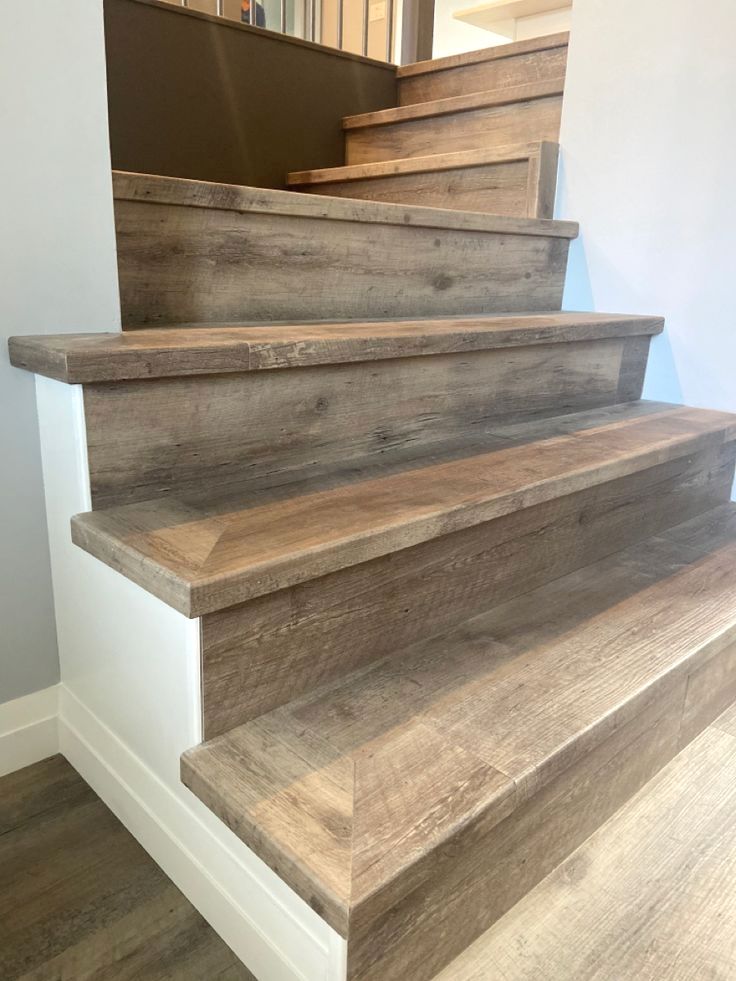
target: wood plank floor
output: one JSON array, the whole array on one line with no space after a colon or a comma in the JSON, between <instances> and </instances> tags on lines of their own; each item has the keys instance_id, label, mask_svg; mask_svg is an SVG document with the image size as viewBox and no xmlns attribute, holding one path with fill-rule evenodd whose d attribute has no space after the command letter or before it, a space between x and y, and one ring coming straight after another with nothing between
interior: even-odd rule
<instances>
[{"instance_id":1,"label":"wood plank floor","mask_svg":"<svg viewBox=\"0 0 736 981\"><path fill-rule=\"evenodd\" d=\"M255 981L248 971L84 781L61 756L55 756L0 779L0 978L4 981L190 981Z\"/></svg>"},{"instance_id":2,"label":"wood plank floor","mask_svg":"<svg viewBox=\"0 0 736 981\"><path fill-rule=\"evenodd\" d=\"M736 976L736 705L712 724L618 813L482 937L438 975L435 981L653 981L732 981Z\"/></svg>"}]
</instances>

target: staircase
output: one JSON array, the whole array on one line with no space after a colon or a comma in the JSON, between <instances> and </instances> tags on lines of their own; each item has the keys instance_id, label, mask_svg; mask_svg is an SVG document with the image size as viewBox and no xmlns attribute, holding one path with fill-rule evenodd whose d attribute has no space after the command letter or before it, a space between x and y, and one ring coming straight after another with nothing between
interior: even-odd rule
<instances>
[{"instance_id":1,"label":"staircase","mask_svg":"<svg viewBox=\"0 0 736 981\"><path fill-rule=\"evenodd\" d=\"M736 459L736 416L640 400L650 341L664 326L658 317L559 312L573 223L551 220L567 37L558 36L399 69L400 107L345 120L347 167L290 175L294 193L123 173L113 175L124 333L15 338L9 347L14 365L83 389L91 509L71 519L75 544L183 616L200 619L202 743L184 753L180 772L185 785L346 941L349 981L428 981L447 967L628 800L736 697L736 512L729 503Z\"/></svg>"},{"instance_id":2,"label":"staircase","mask_svg":"<svg viewBox=\"0 0 736 981\"><path fill-rule=\"evenodd\" d=\"M557 150L567 49L567 35L557 35L398 68L399 107L345 119L346 167L290 173L289 186L318 194L534 218L552 218L557 171Z\"/></svg>"}]
</instances>

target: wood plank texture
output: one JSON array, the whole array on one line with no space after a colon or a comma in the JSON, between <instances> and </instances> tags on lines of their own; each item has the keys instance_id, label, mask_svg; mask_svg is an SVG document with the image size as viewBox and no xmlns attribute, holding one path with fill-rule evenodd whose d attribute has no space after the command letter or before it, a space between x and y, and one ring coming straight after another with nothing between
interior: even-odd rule
<instances>
[{"instance_id":1,"label":"wood plank texture","mask_svg":"<svg viewBox=\"0 0 736 981\"><path fill-rule=\"evenodd\" d=\"M211 738L385 655L400 657L398 652L418 640L438 634L497 604L728 500L733 480L734 450L696 454L457 533L202 617L202 694L205 737Z\"/></svg>"},{"instance_id":2,"label":"wood plank texture","mask_svg":"<svg viewBox=\"0 0 736 981\"><path fill-rule=\"evenodd\" d=\"M569 32L559 32L509 43L490 46L475 50L416 62L396 67L396 76L401 79L474 64L501 60L544 50L554 47L563 47L569 44Z\"/></svg>"},{"instance_id":3,"label":"wood plank texture","mask_svg":"<svg viewBox=\"0 0 736 981\"><path fill-rule=\"evenodd\" d=\"M736 960L736 899L713 900L736 868L736 710L736 676L736 505L729 503L736 466L736 415L640 401L651 337L662 330L662 318L559 313L574 222L553 221L568 35L561 34L397 68L399 107L344 117L345 166L292 172L288 191L121 172L113 180L123 333L11 338L13 365L83 386L92 511L72 518L72 542L188 617L200 617L202 744L182 754L181 777L187 787L348 942L346 981L445 981L731 977ZM0 781L0 974L5 981L50 981L61 978L254 980L78 776L56 757Z\"/></svg>"},{"instance_id":4,"label":"wood plank texture","mask_svg":"<svg viewBox=\"0 0 736 981\"><path fill-rule=\"evenodd\" d=\"M469 168L483 164L500 164L526 161L539 147L540 143L523 143L507 146L440 154L340 167L316 169L293 172L288 175L289 182L295 189L301 186L340 181L356 180L360 181L378 177L396 176L428 172L438 172L463 167Z\"/></svg>"},{"instance_id":5,"label":"wood plank texture","mask_svg":"<svg viewBox=\"0 0 736 981\"><path fill-rule=\"evenodd\" d=\"M346 164L353 165L404 158L496 147L507 144L546 141L558 143L562 102L562 82L558 94L539 95L517 100L501 97L493 100L484 98L486 94L443 100L428 105L441 107L441 112L419 112L424 106L411 106L355 118L346 130Z\"/></svg>"},{"instance_id":6,"label":"wood plank texture","mask_svg":"<svg viewBox=\"0 0 736 981\"><path fill-rule=\"evenodd\" d=\"M133 175L116 175L115 196L119 275L124 326L369 319L560 310L569 241L578 231L574 224L335 198Z\"/></svg>"},{"instance_id":7,"label":"wood plank texture","mask_svg":"<svg viewBox=\"0 0 736 981\"><path fill-rule=\"evenodd\" d=\"M348 978L363 981L428 980L510 908L676 754L686 733L694 736L692 698L697 700L698 727L708 725L722 709L722 692L690 682L707 664L734 684L736 628L736 507L725 505L682 526L660 534L494 608L447 633L391 656L184 754L183 780L348 939ZM296 762L285 770L279 761L284 751Z\"/></svg>"},{"instance_id":8,"label":"wood plank texture","mask_svg":"<svg viewBox=\"0 0 736 981\"><path fill-rule=\"evenodd\" d=\"M501 152L494 150L466 151L317 171L308 171L289 175L289 184L297 189L323 195L412 204L469 211L547 219L552 219L557 175L557 145L549 143L537 143Z\"/></svg>"},{"instance_id":9,"label":"wood plank texture","mask_svg":"<svg viewBox=\"0 0 736 981\"><path fill-rule=\"evenodd\" d=\"M495 425L609 405L642 395L628 384L630 345L637 346L641 383L649 344L640 346L638 337L610 339L516 347L426 357L385 360L373 368L361 362L311 367L302 371L278 370L167 379L153 385L149 379L85 386L85 408L92 501L95 509L173 495L204 499L231 489L235 492L287 484L348 465L389 464L394 458L454 440L463 441Z\"/></svg>"},{"instance_id":10,"label":"wood plank texture","mask_svg":"<svg viewBox=\"0 0 736 981\"><path fill-rule=\"evenodd\" d=\"M635 403L502 429L483 437L470 455L460 456L462 445L452 447L451 458L425 459L422 465L381 475L369 469L362 479L302 486L297 494L267 492L207 503L172 497L78 515L72 522L73 541L188 616L197 616L454 532L712 447L724 446L736 437L736 424L730 414Z\"/></svg>"},{"instance_id":11,"label":"wood plank texture","mask_svg":"<svg viewBox=\"0 0 736 981\"><path fill-rule=\"evenodd\" d=\"M422 320L264 325L236 325L140 330L129 332L17 336L9 339L10 360L14 366L72 384L239 372L365 362L430 355L462 353L511 347L639 336L648 337L663 331L663 318L597 313L556 313Z\"/></svg>"},{"instance_id":12,"label":"wood plank texture","mask_svg":"<svg viewBox=\"0 0 736 981\"><path fill-rule=\"evenodd\" d=\"M398 67L400 106L454 97L474 92L496 90L529 82L540 82L564 78L566 70L568 35L562 34L543 39L545 47L525 42L498 46L463 55L453 56L424 63Z\"/></svg>"},{"instance_id":13,"label":"wood plank texture","mask_svg":"<svg viewBox=\"0 0 736 981\"><path fill-rule=\"evenodd\" d=\"M697 978L728 979L736 972L736 813L736 739L717 721L664 769L647 786L502 919L440 974L435 981L531 981L540 977L573 979L580 981L620 981L625 977L646 981L690 981Z\"/></svg>"},{"instance_id":14,"label":"wood plank texture","mask_svg":"<svg viewBox=\"0 0 736 981\"><path fill-rule=\"evenodd\" d=\"M515 87L494 91L477 92L460 95L451 99L442 99L430 102L381 110L374 112L345 117L343 121L343 128L348 131L355 129L361 129L457 114L476 109L500 106L543 98L561 96L564 88L564 79L560 78L541 82L524 83Z\"/></svg>"},{"instance_id":15,"label":"wood plank texture","mask_svg":"<svg viewBox=\"0 0 736 981\"><path fill-rule=\"evenodd\" d=\"M57 979L135 981L193 981L206 978L221 981L254 981L252 976L86 784L59 755L0 779L0 975L4 981L53 981Z\"/></svg>"},{"instance_id":16,"label":"wood plank texture","mask_svg":"<svg viewBox=\"0 0 736 981\"><path fill-rule=\"evenodd\" d=\"M539 151L530 157L527 178L527 194L525 214L532 217L552 219L554 215L558 174L559 152L559 144L543 141L538 144Z\"/></svg>"}]
</instances>

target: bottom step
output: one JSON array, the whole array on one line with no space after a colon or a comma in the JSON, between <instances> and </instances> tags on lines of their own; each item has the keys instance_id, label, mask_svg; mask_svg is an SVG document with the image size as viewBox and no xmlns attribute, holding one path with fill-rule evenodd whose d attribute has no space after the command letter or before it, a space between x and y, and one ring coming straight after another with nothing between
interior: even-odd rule
<instances>
[{"instance_id":1,"label":"bottom step","mask_svg":"<svg viewBox=\"0 0 736 981\"><path fill-rule=\"evenodd\" d=\"M537 981L544 978L577 981L689 981L736 978L736 707L732 707L681 753L660 774L489 931L437 976L436 981Z\"/></svg>"},{"instance_id":2,"label":"bottom step","mask_svg":"<svg viewBox=\"0 0 736 981\"><path fill-rule=\"evenodd\" d=\"M727 505L502 605L429 642L422 642L237 728L183 755L183 781L348 941L348 978L363 981L426 981L474 941L592 833L736 697L736 507Z\"/></svg>"}]
</instances>

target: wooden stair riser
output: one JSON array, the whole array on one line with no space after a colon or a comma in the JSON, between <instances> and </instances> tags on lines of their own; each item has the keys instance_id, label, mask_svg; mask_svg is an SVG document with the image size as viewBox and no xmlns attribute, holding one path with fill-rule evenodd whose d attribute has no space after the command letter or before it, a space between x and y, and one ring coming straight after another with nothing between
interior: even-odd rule
<instances>
[{"instance_id":1,"label":"wooden stair riser","mask_svg":"<svg viewBox=\"0 0 736 981\"><path fill-rule=\"evenodd\" d=\"M555 144L543 143L543 150L531 153L527 158L403 173L363 179L338 180L296 185L296 189L316 194L386 202L402 203L504 215L546 219L553 218L557 171L557 148Z\"/></svg>"},{"instance_id":2,"label":"wooden stair riser","mask_svg":"<svg viewBox=\"0 0 736 981\"><path fill-rule=\"evenodd\" d=\"M650 338L644 335L427 356L290 369L84 385L84 398L93 507L99 508L183 493L192 498L225 491L284 484L355 461L388 462L410 449L415 456L432 443L465 438L489 426L573 412L640 398Z\"/></svg>"},{"instance_id":3,"label":"wooden stair riser","mask_svg":"<svg viewBox=\"0 0 736 981\"><path fill-rule=\"evenodd\" d=\"M588 836L733 700L736 693L736 592L732 573L736 546L736 509L727 504L650 538L639 532L636 545L495 607L451 630L392 655L184 754L181 769L185 783L348 941L348 981L428 981Z\"/></svg>"},{"instance_id":4,"label":"wooden stair riser","mask_svg":"<svg viewBox=\"0 0 736 981\"><path fill-rule=\"evenodd\" d=\"M479 215L326 198L257 189L244 189L119 174L115 184L119 276L123 324L132 327L187 324L260 323L450 316L504 312L560 310L569 242L576 229L564 223L535 223L525 219Z\"/></svg>"},{"instance_id":5,"label":"wooden stair riser","mask_svg":"<svg viewBox=\"0 0 736 981\"><path fill-rule=\"evenodd\" d=\"M202 617L203 697L205 736L209 739L323 684L415 642L440 633L479 612L729 500L736 448L731 444L725 447L703 448L700 452L419 545Z\"/></svg>"},{"instance_id":6,"label":"wooden stair riser","mask_svg":"<svg viewBox=\"0 0 736 981\"><path fill-rule=\"evenodd\" d=\"M562 102L562 95L555 95L504 105L478 108L449 114L350 129L346 131L346 164L350 165L484 148L490 148L516 143L547 141L558 142L559 136Z\"/></svg>"},{"instance_id":7,"label":"wooden stair riser","mask_svg":"<svg viewBox=\"0 0 736 981\"><path fill-rule=\"evenodd\" d=\"M723 697L717 686L727 677L731 692L736 681L736 644L712 654L705 649L682 676L660 686L640 712L619 726L610 737L569 768L499 824L487 831L482 818L473 822L443 850L433 852L402 881L394 881L390 888L397 900L385 911L386 897L376 893L352 919L348 939L348 981L431 981L435 974L470 945L657 774L681 750L685 731L691 740L724 710ZM700 679L696 697L688 690L695 677Z\"/></svg>"},{"instance_id":8,"label":"wooden stair riser","mask_svg":"<svg viewBox=\"0 0 736 981\"><path fill-rule=\"evenodd\" d=\"M565 76L568 50L566 44L536 51L460 64L455 67L438 68L420 73L404 74L399 69L399 104L403 106L459 96L474 92L494 90L521 85L529 82L559 79ZM455 60L462 63L462 55ZM442 64L452 61L447 58Z\"/></svg>"}]
</instances>

